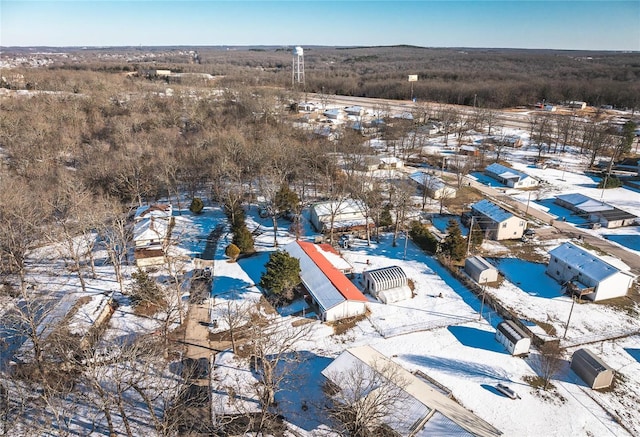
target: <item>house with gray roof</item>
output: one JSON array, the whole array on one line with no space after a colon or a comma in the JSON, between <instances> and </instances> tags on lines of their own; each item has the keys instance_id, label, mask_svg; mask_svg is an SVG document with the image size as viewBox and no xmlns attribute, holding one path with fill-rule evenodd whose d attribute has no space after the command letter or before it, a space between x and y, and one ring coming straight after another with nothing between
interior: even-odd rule
<instances>
[{"instance_id":1,"label":"house with gray roof","mask_svg":"<svg viewBox=\"0 0 640 437\"><path fill-rule=\"evenodd\" d=\"M546 270L547 274L563 284L571 284L573 290L582 297L595 301L599 301L618 297L625 296L636 277L629 271L629 267L620 261L614 262L608 260L574 244L567 242L550 251L550 259Z\"/></svg>"},{"instance_id":2,"label":"house with gray roof","mask_svg":"<svg viewBox=\"0 0 640 437\"><path fill-rule=\"evenodd\" d=\"M598 223L602 226L608 228L614 228L633 225L639 217L617 208L602 201L597 200L580 193L571 193L556 196L554 203L573 212L578 215L587 219L592 223Z\"/></svg>"},{"instance_id":3,"label":"house with gray roof","mask_svg":"<svg viewBox=\"0 0 640 437\"><path fill-rule=\"evenodd\" d=\"M484 199L471 205L472 226L479 226L485 233L485 238L496 240L521 239L526 229L526 221L512 212L497 204L487 199Z\"/></svg>"},{"instance_id":4,"label":"house with gray roof","mask_svg":"<svg viewBox=\"0 0 640 437\"><path fill-rule=\"evenodd\" d=\"M523 172L517 170L497 163L494 163L485 168L485 174L510 188L527 188L534 187L539 185L539 180Z\"/></svg>"}]
</instances>

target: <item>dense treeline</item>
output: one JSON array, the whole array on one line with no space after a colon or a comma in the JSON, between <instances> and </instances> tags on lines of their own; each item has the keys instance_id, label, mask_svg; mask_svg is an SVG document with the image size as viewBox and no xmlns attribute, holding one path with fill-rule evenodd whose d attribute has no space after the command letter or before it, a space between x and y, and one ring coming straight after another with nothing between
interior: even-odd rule
<instances>
[{"instance_id":1,"label":"dense treeline","mask_svg":"<svg viewBox=\"0 0 640 437\"><path fill-rule=\"evenodd\" d=\"M344 48L311 47L305 49L306 91L408 100L411 93L407 75L416 73L420 80L414 84L413 95L420 100L470 105L495 108L528 105L544 100L556 103L572 100L586 101L593 106L610 105L621 108L637 108L640 104L640 53L485 49L442 49L399 46L394 47ZM223 85L266 85L291 86L292 57L290 50L283 48L233 48L229 49L197 47L198 62L193 62L193 53L187 49L147 49L154 57L145 57L145 48L93 50L81 53L85 58L73 61L65 60L53 64L52 68L121 72L135 71L142 68L168 68L178 72L200 72L224 76ZM36 74L32 69L27 75Z\"/></svg>"}]
</instances>

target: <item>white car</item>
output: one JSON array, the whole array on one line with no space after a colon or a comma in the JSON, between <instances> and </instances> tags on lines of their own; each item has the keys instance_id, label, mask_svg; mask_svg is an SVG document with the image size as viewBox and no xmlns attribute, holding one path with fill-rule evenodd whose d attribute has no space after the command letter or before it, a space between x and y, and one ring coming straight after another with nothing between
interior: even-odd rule
<instances>
[{"instance_id":1,"label":"white car","mask_svg":"<svg viewBox=\"0 0 640 437\"><path fill-rule=\"evenodd\" d=\"M503 394L508 397L512 399L520 399L520 396L510 388L507 386L503 384L500 383L496 385L496 389Z\"/></svg>"}]
</instances>

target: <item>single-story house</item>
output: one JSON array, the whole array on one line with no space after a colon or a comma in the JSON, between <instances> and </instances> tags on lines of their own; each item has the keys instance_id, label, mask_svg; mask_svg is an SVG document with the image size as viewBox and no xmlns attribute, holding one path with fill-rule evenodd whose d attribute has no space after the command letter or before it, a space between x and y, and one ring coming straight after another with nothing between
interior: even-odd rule
<instances>
[{"instance_id":1,"label":"single-story house","mask_svg":"<svg viewBox=\"0 0 640 437\"><path fill-rule=\"evenodd\" d=\"M321 320L329 322L365 314L367 298L361 292L339 269L334 266L321 247L312 243L299 241L295 241L284 246L284 250L300 261L300 278L312 301L318 308Z\"/></svg>"},{"instance_id":2,"label":"single-story house","mask_svg":"<svg viewBox=\"0 0 640 437\"><path fill-rule=\"evenodd\" d=\"M632 214L617 208L602 201L597 200L580 193L571 193L556 196L554 203L573 212L582 217L587 218L590 222L599 224L607 228L613 228L634 225L638 217Z\"/></svg>"},{"instance_id":3,"label":"single-story house","mask_svg":"<svg viewBox=\"0 0 640 437\"><path fill-rule=\"evenodd\" d=\"M487 199L484 199L471 205L472 225L477 225L484 230L487 238L495 240L520 239L523 235L526 228L526 224L525 220L506 209Z\"/></svg>"},{"instance_id":4,"label":"single-story house","mask_svg":"<svg viewBox=\"0 0 640 437\"><path fill-rule=\"evenodd\" d=\"M364 108L356 105L354 106L345 107L344 110L345 111L347 115L356 116L360 116L364 114Z\"/></svg>"},{"instance_id":5,"label":"single-story house","mask_svg":"<svg viewBox=\"0 0 640 437\"><path fill-rule=\"evenodd\" d=\"M603 257L597 255L572 243L567 242L550 251L550 259L546 270L547 274L563 284L569 284L577 290L580 296L595 301L625 296L635 280L635 276L629 272L630 268L620 261L607 260Z\"/></svg>"},{"instance_id":6,"label":"single-story house","mask_svg":"<svg viewBox=\"0 0 640 437\"><path fill-rule=\"evenodd\" d=\"M609 387L613 383L614 372L611 368L592 352L588 349L584 348L575 351L572 356L570 367L587 385L593 389L600 389Z\"/></svg>"},{"instance_id":7,"label":"single-story house","mask_svg":"<svg viewBox=\"0 0 640 437\"><path fill-rule=\"evenodd\" d=\"M400 436L462 436L499 437L502 432L456 402L372 347L367 345L345 350L321 372L337 392L347 392L346 398L351 393L362 393L362 397L351 401L367 403L367 397L375 397L381 390L392 389L399 399L390 405L388 413L377 423L369 423L372 431L381 426L387 426ZM369 386L370 390L362 390L366 387L353 387L354 381L360 379L365 384L381 380L378 386Z\"/></svg>"},{"instance_id":8,"label":"single-story house","mask_svg":"<svg viewBox=\"0 0 640 437\"><path fill-rule=\"evenodd\" d=\"M364 216L365 207L362 203L356 200L348 198L341 201L328 201L317 203L311 206L310 211L310 220L315 229L319 232L328 232L333 224L333 230L337 232L366 229L367 226L371 227L375 224L372 219Z\"/></svg>"},{"instance_id":9,"label":"single-story house","mask_svg":"<svg viewBox=\"0 0 640 437\"><path fill-rule=\"evenodd\" d=\"M173 212L171 204L153 204L149 205L143 205L137 208L134 215L134 222L138 222L142 220L152 218L157 219L161 219L170 220L172 216Z\"/></svg>"},{"instance_id":10,"label":"single-story house","mask_svg":"<svg viewBox=\"0 0 640 437\"><path fill-rule=\"evenodd\" d=\"M167 242L169 223L167 220L152 217L138 221L134 224L133 235L133 240L136 249L145 248L163 248Z\"/></svg>"},{"instance_id":11,"label":"single-story house","mask_svg":"<svg viewBox=\"0 0 640 437\"><path fill-rule=\"evenodd\" d=\"M437 200L442 198L446 199L455 197L457 193L456 189L448 185L441 179L436 176L423 171L417 171L409 175L410 180L417 184L421 189L426 190L427 195L432 198Z\"/></svg>"},{"instance_id":12,"label":"single-story house","mask_svg":"<svg viewBox=\"0 0 640 437\"><path fill-rule=\"evenodd\" d=\"M384 303L387 304L411 298L413 293L408 285L408 278L400 266L391 266L372 270L364 271L362 280L364 285L365 291L370 293Z\"/></svg>"},{"instance_id":13,"label":"single-story house","mask_svg":"<svg viewBox=\"0 0 640 437\"><path fill-rule=\"evenodd\" d=\"M584 110L587 106L587 103L583 101L570 101L567 105L569 108L576 109Z\"/></svg>"},{"instance_id":14,"label":"single-story house","mask_svg":"<svg viewBox=\"0 0 640 437\"><path fill-rule=\"evenodd\" d=\"M498 281L498 270L483 258L479 256L466 258L464 269L465 273L478 284L484 284Z\"/></svg>"},{"instance_id":15,"label":"single-story house","mask_svg":"<svg viewBox=\"0 0 640 437\"><path fill-rule=\"evenodd\" d=\"M336 120L340 118L342 118L342 113L340 109L328 109L323 112L323 115L332 120Z\"/></svg>"},{"instance_id":16,"label":"single-story house","mask_svg":"<svg viewBox=\"0 0 640 437\"><path fill-rule=\"evenodd\" d=\"M486 167L485 172L486 175L511 188L525 188L534 187L539 185L539 180L535 178L517 170L497 163L494 163Z\"/></svg>"},{"instance_id":17,"label":"single-story house","mask_svg":"<svg viewBox=\"0 0 640 437\"><path fill-rule=\"evenodd\" d=\"M498 324L496 332L496 338L500 343L504 345L511 355L515 356L519 356L528 354L531 346L531 338L516 324L511 320L506 320Z\"/></svg>"},{"instance_id":18,"label":"single-story house","mask_svg":"<svg viewBox=\"0 0 640 437\"><path fill-rule=\"evenodd\" d=\"M477 146L469 145L461 145L459 149L459 154L467 156L473 156L475 157L480 156L480 151Z\"/></svg>"}]
</instances>

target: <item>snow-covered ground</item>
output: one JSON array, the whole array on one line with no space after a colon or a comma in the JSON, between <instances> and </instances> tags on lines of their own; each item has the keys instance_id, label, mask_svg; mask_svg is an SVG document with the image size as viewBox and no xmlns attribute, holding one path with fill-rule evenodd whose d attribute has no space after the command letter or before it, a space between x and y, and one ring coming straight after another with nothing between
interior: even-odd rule
<instances>
[{"instance_id":1,"label":"snow-covered ground","mask_svg":"<svg viewBox=\"0 0 640 437\"><path fill-rule=\"evenodd\" d=\"M544 274L544 265L511 258L506 248L494 242L484 242L484 248L494 254L491 260L507 278L496 288L487 287L487 292L497 297L530 323L543 322L553 327L562 341L566 348L564 369L552 380L555 390L545 394L531 388L523 378L535 376L538 369L538 354L535 350L526 358L513 358L495 339L495 328L502 319L485 306L480 317L481 302L434 259L401 236L395 248L390 234L383 234L381 240L368 246L360 239L342 254L355 268L354 284L359 285L360 274L366 269L396 265L401 266L415 286L415 297L389 306L379 303L369 296L369 316L345 333L337 336L331 327L312 321L310 337L297 346L304 362L291 375L278 395L279 404L288 423L302 435L326 435L328 421L321 407L324 403L322 368L348 347L369 344L412 371L421 371L448 387L459 402L508 436L613 436L640 435L640 322L636 314L604 304L576 304L567 327L572 302L560 293L560 286ZM223 254L231 236L225 233L211 253L215 259L212 295L212 318L219 320L228 300L255 302L262 295L257 285L272 247L273 231L270 219L259 219L257 208L252 205L247 214L248 229L261 231L256 240L257 254L231 264ZM577 163L565 169L538 169L527 164L527 157L536 152L525 148L508 156L515 167L547 182L530 197L528 192L508 194L558 216L564 215L548 199L559 193L580 192L640 216L640 193L623 188L603 191L596 188L597 181L578 172ZM245 387L248 393L254 378L246 360L239 359L228 351L216 356L212 389L215 406L229 410L256 408L256 400L249 395L236 402L244 402L243 407L229 403L229 387ZM201 216L184 210L176 213L176 241L181 251L192 256L205 252L207 235L225 220L220 208L209 206ZM585 343L618 373L613 390L603 392L591 391L568 367L571 353ZM62 315L69 309L68 296L78 296L80 287L76 275L70 272L56 256L40 257L28 280L36 285L47 284L61 297L56 311ZM112 267L105 262L106 254L98 253L97 279L87 278L87 293L91 301L79 308L71 322L75 329L82 331L107 294L118 289ZM158 329L162 321L134 315L125 298L121 300L122 305L117 309L104 338L125 341L128 337L152 332ZM637 226L613 230L602 229L588 231L640 252L640 231ZM513 401L498 393L493 387L498 382L508 384L521 398ZM296 307L282 309L279 316L284 323L300 320L290 315L305 308L298 302ZM293 240L283 219L278 228L279 247ZM312 241L316 235L306 221L303 239ZM545 243L549 249L562 242L550 240ZM133 268L127 267L125 273L129 278Z\"/></svg>"}]
</instances>

